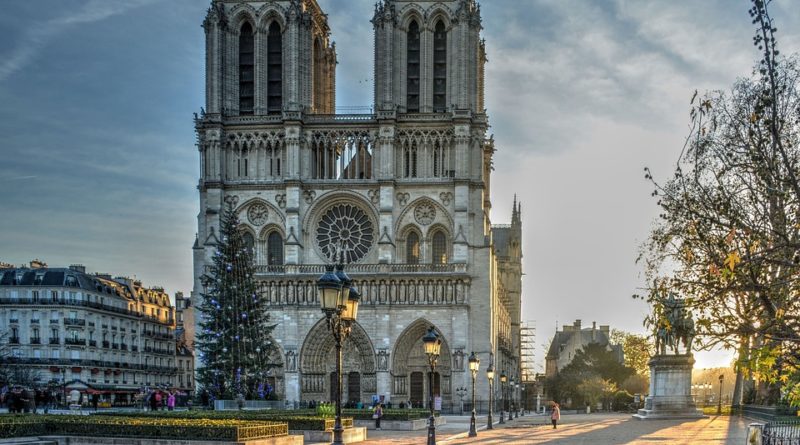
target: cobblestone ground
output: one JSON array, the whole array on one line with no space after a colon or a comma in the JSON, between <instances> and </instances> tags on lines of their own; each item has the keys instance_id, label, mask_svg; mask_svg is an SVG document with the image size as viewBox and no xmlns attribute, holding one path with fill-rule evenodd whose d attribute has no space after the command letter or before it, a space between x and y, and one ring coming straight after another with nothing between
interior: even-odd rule
<instances>
[{"instance_id":1,"label":"cobblestone ground","mask_svg":"<svg viewBox=\"0 0 800 445\"><path fill-rule=\"evenodd\" d=\"M467 438L468 417L447 417L448 425L437 428L437 444L455 445L468 444L496 445L531 444L643 445L648 444L676 445L691 444L716 445L726 444L745 445L746 426L749 421L734 417L710 417L705 419L688 421L640 421L632 419L629 415L618 415L595 414L591 415L564 415L562 424L555 430L546 424L547 418L523 416L504 425L496 425L492 431L479 430L477 438ZM362 445L406 445L426 443L426 432L369 431L367 441ZM478 426L485 426L487 420L483 417L478 419Z\"/></svg>"}]
</instances>

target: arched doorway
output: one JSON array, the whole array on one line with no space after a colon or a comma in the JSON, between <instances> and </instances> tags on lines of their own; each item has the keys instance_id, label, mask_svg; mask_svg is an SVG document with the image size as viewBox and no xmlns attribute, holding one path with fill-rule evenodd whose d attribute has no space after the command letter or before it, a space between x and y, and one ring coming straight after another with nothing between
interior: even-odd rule
<instances>
[{"instance_id":1,"label":"arched doorway","mask_svg":"<svg viewBox=\"0 0 800 445\"><path fill-rule=\"evenodd\" d=\"M423 350L422 338L430 326L436 326L423 319L419 319L407 327L397 340L392 358L393 402L407 401L415 407L428 407L430 399L430 384L432 379L434 397L441 397L443 405L448 405L452 402L451 387L451 353L446 340L440 331L436 330L442 340L442 345L435 373L431 377L428 359Z\"/></svg>"},{"instance_id":2,"label":"arched doorway","mask_svg":"<svg viewBox=\"0 0 800 445\"><path fill-rule=\"evenodd\" d=\"M300 368L301 374L301 401L333 401L335 397L335 342L328 328L326 320L322 318L310 331L306 337L301 352ZM343 345L343 372L342 401L370 403L372 395L377 393L376 366L375 352L371 342L365 331L358 323L354 323L350 335Z\"/></svg>"}]
</instances>

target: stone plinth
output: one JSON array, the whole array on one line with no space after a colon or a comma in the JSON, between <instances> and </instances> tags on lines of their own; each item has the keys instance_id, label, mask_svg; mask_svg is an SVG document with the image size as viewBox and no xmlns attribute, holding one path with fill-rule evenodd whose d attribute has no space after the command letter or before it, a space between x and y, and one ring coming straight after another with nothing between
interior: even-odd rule
<instances>
[{"instance_id":1,"label":"stone plinth","mask_svg":"<svg viewBox=\"0 0 800 445\"><path fill-rule=\"evenodd\" d=\"M333 440L333 431L294 430L289 430L290 435L302 435L306 443L331 443ZM361 442L367 440L367 427L357 427L345 428L343 432L342 439L345 444Z\"/></svg>"},{"instance_id":2,"label":"stone plinth","mask_svg":"<svg viewBox=\"0 0 800 445\"><path fill-rule=\"evenodd\" d=\"M661 355L653 357L649 362L651 374L650 383L650 394L645 400L645 408L640 410L633 417L640 420L657 419L691 419L704 417L702 411L698 410L692 398L691 392L692 370L695 362L691 354L683 355Z\"/></svg>"}]
</instances>

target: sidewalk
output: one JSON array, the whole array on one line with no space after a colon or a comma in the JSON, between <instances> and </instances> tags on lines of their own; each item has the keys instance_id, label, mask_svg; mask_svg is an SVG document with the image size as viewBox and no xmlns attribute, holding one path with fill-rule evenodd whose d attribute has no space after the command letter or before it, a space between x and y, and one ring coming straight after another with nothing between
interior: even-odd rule
<instances>
[{"instance_id":1,"label":"sidewalk","mask_svg":"<svg viewBox=\"0 0 800 445\"><path fill-rule=\"evenodd\" d=\"M564 415L559 428L554 430L549 424L549 418L541 416L524 416L501 425L496 423L491 431L486 431L486 416L478 417L478 438L468 438L469 416L446 416L448 424L437 429L437 444L457 445L470 444L490 444L515 445L542 444L633 445L656 444L685 445L701 443L705 445L741 445L745 443L747 421L736 417L712 417L705 419L689 421L640 421L632 419L629 414ZM362 442L363 445L401 445L426 444L427 430L413 432L369 431L369 441Z\"/></svg>"}]
</instances>

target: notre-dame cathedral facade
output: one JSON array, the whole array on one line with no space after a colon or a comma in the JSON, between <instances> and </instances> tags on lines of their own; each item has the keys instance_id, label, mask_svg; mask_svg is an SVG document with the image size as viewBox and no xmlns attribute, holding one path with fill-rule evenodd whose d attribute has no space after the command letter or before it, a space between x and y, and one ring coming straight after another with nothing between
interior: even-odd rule
<instances>
[{"instance_id":1,"label":"notre-dame cathedral facade","mask_svg":"<svg viewBox=\"0 0 800 445\"><path fill-rule=\"evenodd\" d=\"M271 376L278 395L287 401L330 400L335 345L320 309L315 283L327 265L344 256L347 271L363 295L358 321L344 348L344 401L369 401L375 393L396 404L410 401L419 406L428 401L428 370L421 339L429 326L434 326L444 341L433 384L445 407L457 400L455 388L469 386L468 356L473 350L481 360L477 398L489 397L485 371L490 362L513 378L519 379L521 286L521 209L515 202L510 226L490 224L490 191L494 142L487 134L488 120L484 105L484 68L486 61L479 4L474 0L383 0L363 15L374 27L374 113L337 115L335 105L336 50L324 12L315 0L213 0L203 25L206 38L206 105L196 121L200 162L198 238L194 248L194 300L203 292L201 278L215 248L221 210L230 203L238 210L247 241L254 249L261 292L271 303L280 365Z\"/></svg>"}]
</instances>

